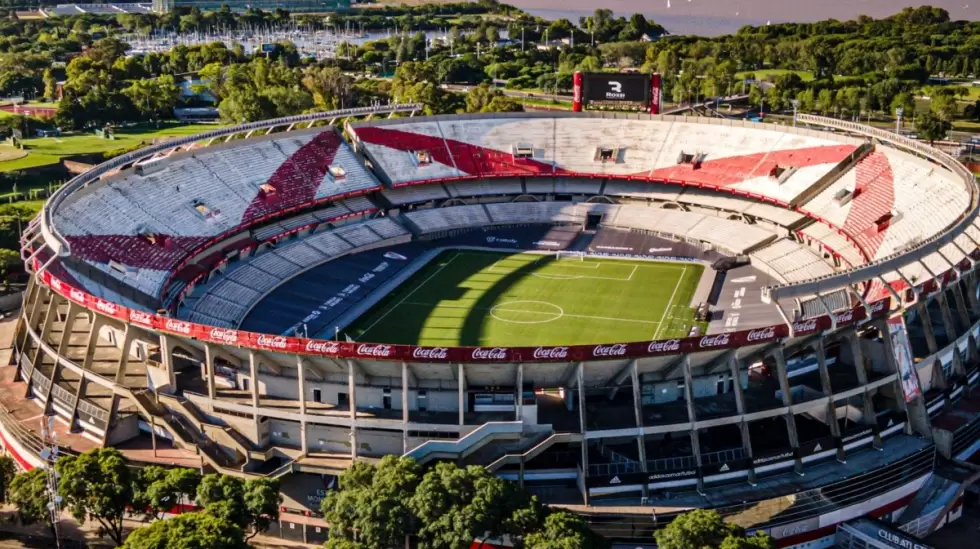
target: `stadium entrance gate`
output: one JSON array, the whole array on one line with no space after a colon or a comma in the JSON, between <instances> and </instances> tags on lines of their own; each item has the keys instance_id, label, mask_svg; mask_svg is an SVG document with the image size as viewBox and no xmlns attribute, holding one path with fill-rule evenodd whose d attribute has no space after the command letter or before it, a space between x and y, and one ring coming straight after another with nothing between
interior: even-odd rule
<instances>
[{"instance_id":1,"label":"stadium entrance gate","mask_svg":"<svg viewBox=\"0 0 980 549\"><path fill-rule=\"evenodd\" d=\"M913 536L896 528L892 525L870 518L860 518L839 525L835 537L835 547L842 549L933 549Z\"/></svg>"}]
</instances>

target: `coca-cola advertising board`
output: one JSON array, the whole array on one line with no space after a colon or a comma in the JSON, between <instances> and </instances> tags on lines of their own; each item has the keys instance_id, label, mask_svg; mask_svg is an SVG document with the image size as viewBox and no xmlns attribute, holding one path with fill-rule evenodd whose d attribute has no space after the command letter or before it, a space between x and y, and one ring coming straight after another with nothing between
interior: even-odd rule
<instances>
[{"instance_id":1,"label":"coca-cola advertising board","mask_svg":"<svg viewBox=\"0 0 980 549\"><path fill-rule=\"evenodd\" d=\"M727 333L653 341L557 346L519 347L433 347L360 342L343 342L257 333L203 325L133 309L97 298L60 280L46 270L41 272L41 280L56 293L97 312L137 325L176 335L225 346L234 346L265 351L348 359L444 363L572 362L596 360L615 360L652 357L719 350L769 343L789 336L789 326L785 324ZM794 323L795 335L800 336L830 327L830 316ZM836 315L838 326L845 326L867 317L867 312L862 306ZM887 298L870 305L873 317L887 313L891 299Z\"/></svg>"}]
</instances>

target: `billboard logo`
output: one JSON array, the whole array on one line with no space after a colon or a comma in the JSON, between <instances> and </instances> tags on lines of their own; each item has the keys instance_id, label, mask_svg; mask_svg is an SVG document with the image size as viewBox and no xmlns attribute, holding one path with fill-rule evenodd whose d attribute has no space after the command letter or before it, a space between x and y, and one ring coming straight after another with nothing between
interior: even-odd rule
<instances>
[{"instance_id":1,"label":"billboard logo","mask_svg":"<svg viewBox=\"0 0 980 549\"><path fill-rule=\"evenodd\" d=\"M817 330L817 321L814 317L801 322L794 322L792 326L793 326L793 330L796 335L803 333L809 333Z\"/></svg>"},{"instance_id":2,"label":"billboard logo","mask_svg":"<svg viewBox=\"0 0 980 549\"><path fill-rule=\"evenodd\" d=\"M607 345L597 345L593 350L593 356L597 357L616 356L624 356L627 351L627 345L620 343L619 344Z\"/></svg>"},{"instance_id":3,"label":"billboard logo","mask_svg":"<svg viewBox=\"0 0 980 549\"><path fill-rule=\"evenodd\" d=\"M152 319L150 314L146 312L130 309L129 314L129 318L131 322L142 324L148 326L152 324Z\"/></svg>"},{"instance_id":4,"label":"billboard logo","mask_svg":"<svg viewBox=\"0 0 980 549\"><path fill-rule=\"evenodd\" d=\"M379 357L390 357L393 353L393 348L389 345L374 345L362 344L357 347L357 354L364 356Z\"/></svg>"},{"instance_id":5,"label":"billboard logo","mask_svg":"<svg viewBox=\"0 0 980 549\"><path fill-rule=\"evenodd\" d=\"M287 338L283 336L276 336L272 337L262 334L256 340L256 344L263 347L278 349L286 349L288 345Z\"/></svg>"},{"instance_id":6,"label":"billboard logo","mask_svg":"<svg viewBox=\"0 0 980 549\"><path fill-rule=\"evenodd\" d=\"M724 346L729 344L730 340L729 334L725 333L712 336L706 336L701 338L699 342L699 348L706 348Z\"/></svg>"},{"instance_id":7,"label":"billboard logo","mask_svg":"<svg viewBox=\"0 0 980 549\"><path fill-rule=\"evenodd\" d=\"M448 357L448 349L444 347L427 348L419 347L414 347L412 354L413 358L428 360L446 360Z\"/></svg>"},{"instance_id":8,"label":"billboard logo","mask_svg":"<svg viewBox=\"0 0 980 549\"><path fill-rule=\"evenodd\" d=\"M69 293L69 296L72 300L83 303L85 302L85 293L82 292L76 289L72 288Z\"/></svg>"},{"instance_id":9,"label":"billboard logo","mask_svg":"<svg viewBox=\"0 0 980 549\"><path fill-rule=\"evenodd\" d=\"M237 344L238 340L238 332L234 330L218 328L212 328L210 335L211 339L226 344Z\"/></svg>"},{"instance_id":10,"label":"billboard logo","mask_svg":"<svg viewBox=\"0 0 980 549\"><path fill-rule=\"evenodd\" d=\"M611 90L606 92L606 99L626 99L626 94L622 92L623 86L622 82L616 81L609 81L608 84Z\"/></svg>"},{"instance_id":11,"label":"billboard logo","mask_svg":"<svg viewBox=\"0 0 980 549\"><path fill-rule=\"evenodd\" d=\"M339 353L340 349L339 343L335 341L317 340L311 340L307 342L305 349L306 352L323 354L335 354Z\"/></svg>"},{"instance_id":12,"label":"billboard logo","mask_svg":"<svg viewBox=\"0 0 980 549\"><path fill-rule=\"evenodd\" d=\"M472 351L472 358L476 360L506 360L507 356L507 352L506 348L497 347L495 348L477 348Z\"/></svg>"},{"instance_id":13,"label":"billboard logo","mask_svg":"<svg viewBox=\"0 0 980 549\"><path fill-rule=\"evenodd\" d=\"M116 304L99 299L96 303L96 309L107 314L111 315L115 315L118 309Z\"/></svg>"},{"instance_id":14,"label":"billboard logo","mask_svg":"<svg viewBox=\"0 0 980 549\"><path fill-rule=\"evenodd\" d=\"M771 326L764 328L750 331L747 336L747 342L761 341L771 339L775 337L775 327Z\"/></svg>"},{"instance_id":15,"label":"billboard logo","mask_svg":"<svg viewBox=\"0 0 980 549\"><path fill-rule=\"evenodd\" d=\"M391 251L389 251L384 254L384 257L388 259L404 261L408 259L407 257L401 254Z\"/></svg>"},{"instance_id":16,"label":"billboard logo","mask_svg":"<svg viewBox=\"0 0 980 549\"><path fill-rule=\"evenodd\" d=\"M191 333L191 324L187 322L180 321L171 319L167 319L165 326L166 330L188 335Z\"/></svg>"},{"instance_id":17,"label":"billboard logo","mask_svg":"<svg viewBox=\"0 0 980 549\"><path fill-rule=\"evenodd\" d=\"M655 353L676 352L680 350L680 339L670 339L672 340L656 341L651 342L648 346L647 353Z\"/></svg>"},{"instance_id":18,"label":"billboard logo","mask_svg":"<svg viewBox=\"0 0 980 549\"><path fill-rule=\"evenodd\" d=\"M533 359L566 359L568 356L568 347L553 347L549 348L537 347L533 353Z\"/></svg>"}]
</instances>

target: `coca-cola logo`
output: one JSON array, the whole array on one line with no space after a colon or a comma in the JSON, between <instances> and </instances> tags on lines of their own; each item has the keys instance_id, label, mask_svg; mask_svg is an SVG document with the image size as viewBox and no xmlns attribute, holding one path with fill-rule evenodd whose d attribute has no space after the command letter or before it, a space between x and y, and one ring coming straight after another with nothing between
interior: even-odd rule
<instances>
[{"instance_id":1,"label":"coca-cola logo","mask_svg":"<svg viewBox=\"0 0 980 549\"><path fill-rule=\"evenodd\" d=\"M269 336L262 333L256 340L257 345L264 347L276 349L287 349L288 343L286 336Z\"/></svg>"},{"instance_id":2,"label":"coca-cola logo","mask_svg":"<svg viewBox=\"0 0 980 549\"><path fill-rule=\"evenodd\" d=\"M237 344L238 340L238 332L235 330L219 328L216 327L211 329L210 335L211 339L220 342L228 344Z\"/></svg>"},{"instance_id":3,"label":"coca-cola logo","mask_svg":"<svg viewBox=\"0 0 980 549\"><path fill-rule=\"evenodd\" d=\"M627 348L626 344L620 343L610 345L598 345L594 347L592 355L596 357L623 356L627 353Z\"/></svg>"},{"instance_id":4,"label":"coca-cola logo","mask_svg":"<svg viewBox=\"0 0 980 549\"><path fill-rule=\"evenodd\" d=\"M700 339L699 344L699 348L708 348L728 345L730 342L730 336L726 333L710 336L705 336Z\"/></svg>"},{"instance_id":5,"label":"coca-cola logo","mask_svg":"<svg viewBox=\"0 0 980 549\"><path fill-rule=\"evenodd\" d=\"M448 349L444 347L425 348L423 347L415 347L412 352L412 357L416 359L429 360L446 360L448 357Z\"/></svg>"},{"instance_id":6,"label":"coca-cola logo","mask_svg":"<svg viewBox=\"0 0 980 549\"><path fill-rule=\"evenodd\" d=\"M118 306L116 304L99 299L96 303L96 309L107 314L111 315L115 315L118 310Z\"/></svg>"},{"instance_id":7,"label":"coca-cola logo","mask_svg":"<svg viewBox=\"0 0 980 549\"><path fill-rule=\"evenodd\" d=\"M838 324L849 323L853 321L854 317L854 310L849 310L836 315L836 321Z\"/></svg>"},{"instance_id":8,"label":"coca-cola logo","mask_svg":"<svg viewBox=\"0 0 980 549\"><path fill-rule=\"evenodd\" d=\"M794 322L792 326L795 334L806 333L816 331L817 327L817 320L812 318L799 322Z\"/></svg>"},{"instance_id":9,"label":"coca-cola logo","mask_svg":"<svg viewBox=\"0 0 980 549\"><path fill-rule=\"evenodd\" d=\"M379 345L363 344L358 346L356 350L357 354L362 356L383 357L389 357L393 355L394 349L391 345Z\"/></svg>"},{"instance_id":10,"label":"coca-cola logo","mask_svg":"<svg viewBox=\"0 0 980 549\"><path fill-rule=\"evenodd\" d=\"M85 294L80 291L75 289L71 289L69 296L72 300L84 303L85 299Z\"/></svg>"},{"instance_id":11,"label":"coca-cola logo","mask_svg":"<svg viewBox=\"0 0 980 549\"><path fill-rule=\"evenodd\" d=\"M150 314L146 312L130 309L129 313L129 317L130 321L141 324L148 325L148 326L152 324L152 318Z\"/></svg>"},{"instance_id":12,"label":"coca-cola logo","mask_svg":"<svg viewBox=\"0 0 980 549\"><path fill-rule=\"evenodd\" d=\"M61 293L62 289L62 284L60 280L55 278L51 278L50 281L51 286L56 292Z\"/></svg>"},{"instance_id":13,"label":"coca-cola logo","mask_svg":"<svg viewBox=\"0 0 980 549\"><path fill-rule=\"evenodd\" d=\"M885 310L885 300L880 300L875 302L871 306L871 313L876 314L880 313Z\"/></svg>"},{"instance_id":14,"label":"coca-cola logo","mask_svg":"<svg viewBox=\"0 0 980 549\"><path fill-rule=\"evenodd\" d=\"M181 333L187 335L191 334L191 324L187 322L180 321L172 319L168 319L165 324L165 330Z\"/></svg>"},{"instance_id":15,"label":"coca-cola logo","mask_svg":"<svg viewBox=\"0 0 980 549\"><path fill-rule=\"evenodd\" d=\"M747 337L747 341L751 342L767 340L774 338L776 333L775 331L775 327L771 326L769 327L763 328L749 331Z\"/></svg>"},{"instance_id":16,"label":"coca-cola logo","mask_svg":"<svg viewBox=\"0 0 980 549\"><path fill-rule=\"evenodd\" d=\"M497 348L477 348L472 351L472 359L477 360L506 360L507 356L507 348L495 347Z\"/></svg>"},{"instance_id":17,"label":"coca-cola logo","mask_svg":"<svg viewBox=\"0 0 980 549\"><path fill-rule=\"evenodd\" d=\"M568 358L568 347L561 346L563 347L537 347L533 352L533 358L545 360L564 359Z\"/></svg>"},{"instance_id":18,"label":"coca-cola logo","mask_svg":"<svg viewBox=\"0 0 980 549\"><path fill-rule=\"evenodd\" d=\"M680 339L670 339L672 340L652 341L648 346L647 353L657 353L676 352L680 350Z\"/></svg>"},{"instance_id":19,"label":"coca-cola logo","mask_svg":"<svg viewBox=\"0 0 980 549\"><path fill-rule=\"evenodd\" d=\"M325 340L309 340L305 347L306 352L322 354L329 354L331 355L340 353L340 346L338 342Z\"/></svg>"}]
</instances>

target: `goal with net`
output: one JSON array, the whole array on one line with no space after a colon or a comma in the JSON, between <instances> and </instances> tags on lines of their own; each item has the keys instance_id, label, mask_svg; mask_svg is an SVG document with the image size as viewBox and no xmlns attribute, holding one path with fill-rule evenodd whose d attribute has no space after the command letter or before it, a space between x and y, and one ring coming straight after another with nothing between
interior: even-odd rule
<instances>
[{"instance_id":1,"label":"goal with net","mask_svg":"<svg viewBox=\"0 0 980 549\"><path fill-rule=\"evenodd\" d=\"M585 261L586 253L582 251L557 251L555 255L555 259L559 261Z\"/></svg>"}]
</instances>

